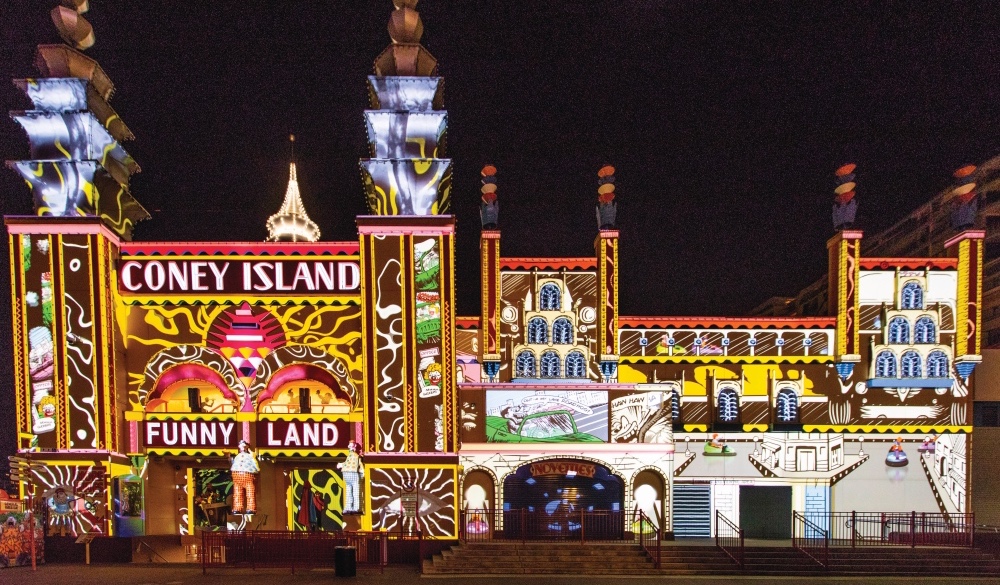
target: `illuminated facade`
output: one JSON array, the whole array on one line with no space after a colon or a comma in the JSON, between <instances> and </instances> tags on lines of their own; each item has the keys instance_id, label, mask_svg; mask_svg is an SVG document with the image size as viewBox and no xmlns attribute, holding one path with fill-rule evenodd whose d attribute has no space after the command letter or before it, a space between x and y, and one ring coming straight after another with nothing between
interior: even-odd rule
<instances>
[{"instance_id":1,"label":"illuminated facade","mask_svg":"<svg viewBox=\"0 0 1000 585\"><path fill-rule=\"evenodd\" d=\"M126 190L131 161L114 138L125 133L105 102L111 85L97 65L68 46L40 46L44 77L20 83L38 109L21 115L35 160L17 163L35 193L36 217L7 217L12 275L18 433L22 454L43 467L32 473L35 495L46 501L60 490L73 496L72 513L61 517L74 532L93 530L112 535L183 534L231 526L297 530L420 529L430 538L456 539L463 508L530 509L555 515L567 509L644 510L672 535L708 535L716 509L740 519L740 507L775 502L784 510L964 512L971 425L969 375L979 360L983 231L959 230L936 258L873 258L862 256L863 236L844 222L828 244L830 264L826 317L650 317L618 315L618 247L613 168L600 169L593 256L578 258L503 258L495 168L484 168L481 245L481 316L455 315L455 219L449 215L451 161L443 153L446 119L435 61L419 43L422 27L412 2L398 2L389 25L394 43L379 56L369 83L372 109L365 112L372 157L361 161L371 215L357 217L358 240L341 242L192 243L131 241L131 224L146 215ZM256 515L232 515L233 472L254 475ZM230 469L241 440L250 443L258 471ZM356 472L361 495L358 513L344 503L346 474ZM75 133L62 127L79 118L104 131ZM886 459L898 438L909 460ZM361 447L360 465L347 451L352 439ZM405 505L412 489L418 493L416 511ZM550 530L574 531L572 524L554 523Z\"/></svg>"}]
</instances>

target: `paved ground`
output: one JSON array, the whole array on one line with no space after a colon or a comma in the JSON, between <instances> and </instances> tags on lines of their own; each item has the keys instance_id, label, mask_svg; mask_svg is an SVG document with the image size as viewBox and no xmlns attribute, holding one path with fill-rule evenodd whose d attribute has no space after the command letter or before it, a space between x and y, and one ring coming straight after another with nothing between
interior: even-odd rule
<instances>
[{"instance_id":1,"label":"paved ground","mask_svg":"<svg viewBox=\"0 0 1000 585\"><path fill-rule=\"evenodd\" d=\"M218 585L282 584L292 582L298 585L339 582L403 585L420 583L422 585L471 583L475 585L511 585L512 578L544 585L580 585L582 576L563 577L518 575L509 577L497 576L479 578L469 577L421 577L414 568L390 567L382 575L377 571L361 570L355 579L338 579L332 571L297 571L294 575L288 570L211 569L204 576L200 567L176 564L166 565L91 565L54 564L40 566L36 573L29 568L0 569L0 583L14 585ZM646 583L654 582L675 585L690 583L705 585L745 583L758 583L762 585L774 582L847 585L852 584L906 585L912 583L924 583L938 585L1000 583L1000 576L982 579L962 578L870 578L844 577L840 578L710 577L637 577L623 578L586 576L586 585L615 584L630 580Z\"/></svg>"}]
</instances>

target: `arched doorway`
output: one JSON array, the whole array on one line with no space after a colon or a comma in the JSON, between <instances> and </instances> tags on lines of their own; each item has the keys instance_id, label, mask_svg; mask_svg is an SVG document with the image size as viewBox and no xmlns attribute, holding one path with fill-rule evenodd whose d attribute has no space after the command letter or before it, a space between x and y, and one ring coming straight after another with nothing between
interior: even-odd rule
<instances>
[{"instance_id":1,"label":"arched doorway","mask_svg":"<svg viewBox=\"0 0 1000 585\"><path fill-rule=\"evenodd\" d=\"M495 505L495 486L493 478L489 473L483 470L472 470L465 477L463 482L462 505L464 524L463 529L467 535L476 536L491 534L496 524Z\"/></svg>"},{"instance_id":2,"label":"arched doorway","mask_svg":"<svg viewBox=\"0 0 1000 585\"><path fill-rule=\"evenodd\" d=\"M635 506L645 514L653 523L655 528L662 528L663 508L665 489L664 480L659 473L648 469L639 472L632 481L632 493ZM641 526L636 522L632 530L650 530L649 526Z\"/></svg>"},{"instance_id":3,"label":"arched doorway","mask_svg":"<svg viewBox=\"0 0 1000 585\"><path fill-rule=\"evenodd\" d=\"M544 539L581 538L582 523L586 522L586 533L595 537L609 538L624 533L624 482L606 467L592 462L569 459L549 459L523 465L504 479L503 505L505 534L511 535L515 530L519 535L523 530L527 537Z\"/></svg>"}]
</instances>

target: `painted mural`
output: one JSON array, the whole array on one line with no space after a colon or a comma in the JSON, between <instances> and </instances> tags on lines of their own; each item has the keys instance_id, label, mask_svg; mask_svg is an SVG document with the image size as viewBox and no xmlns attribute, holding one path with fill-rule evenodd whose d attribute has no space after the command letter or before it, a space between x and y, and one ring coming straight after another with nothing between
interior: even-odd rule
<instances>
[{"instance_id":1,"label":"painted mural","mask_svg":"<svg viewBox=\"0 0 1000 585\"><path fill-rule=\"evenodd\" d=\"M342 506L344 489L344 483L340 473L335 470L311 469L296 469L290 475L289 497L291 504L289 508L289 528L298 531L338 531L343 529L344 523Z\"/></svg>"},{"instance_id":2,"label":"painted mural","mask_svg":"<svg viewBox=\"0 0 1000 585\"><path fill-rule=\"evenodd\" d=\"M356 242L130 243L132 224L148 215L128 193L127 178L139 168L119 144L131 134L105 104L113 88L95 62L52 44L38 48L44 76L18 82L38 110L13 114L29 135L33 159L13 163L32 188L36 217L6 218L12 257L14 387L23 490L46 510L47 525L37 527L10 513L0 525L0 564L24 564L24 534L194 534L201 530L285 528L300 531L387 530L455 540L461 508L480 510L465 526L478 535L512 529L513 512L532 511L546 537L573 536L582 530L581 512L607 512L624 526L655 527L678 536L711 536L716 511L739 520L742 499L769 498L820 521L833 511L939 512L947 516L968 512L972 439L970 377L981 358L983 233L962 224L941 258L865 258L863 233L854 229L853 164L838 171L835 235L828 243L830 272L812 316L762 317L619 316L619 239L614 167L599 170L594 255L565 258L503 258L496 166L483 167L480 286L482 315L455 318L455 218L449 215L452 164L443 154L447 121L436 60L420 45L393 41L368 80L372 109L364 113L372 157L360 161L371 216L358 216ZM390 29L417 41L421 24L411 7L399 6ZM236 450L240 469L228 468ZM635 524L637 509L650 518Z\"/></svg>"},{"instance_id":3,"label":"painted mural","mask_svg":"<svg viewBox=\"0 0 1000 585\"><path fill-rule=\"evenodd\" d=\"M605 442L608 437L608 409L607 394L598 390L590 391L516 391L487 391L486 396L485 428L487 441L503 443L588 442Z\"/></svg>"}]
</instances>

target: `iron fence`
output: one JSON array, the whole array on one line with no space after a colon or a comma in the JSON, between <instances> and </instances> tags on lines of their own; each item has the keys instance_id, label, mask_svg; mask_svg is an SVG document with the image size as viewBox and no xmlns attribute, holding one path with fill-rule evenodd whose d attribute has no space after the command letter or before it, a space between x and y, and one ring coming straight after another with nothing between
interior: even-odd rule
<instances>
[{"instance_id":1,"label":"iron fence","mask_svg":"<svg viewBox=\"0 0 1000 585\"><path fill-rule=\"evenodd\" d=\"M810 521L821 527L827 527L830 546L866 546L924 546L973 547L975 529L974 514L909 512L856 512L835 512L824 514L806 514Z\"/></svg>"},{"instance_id":2,"label":"iron fence","mask_svg":"<svg viewBox=\"0 0 1000 585\"><path fill-rule=\"evenodd\" d=\"M792 544L795 549L801 552L824 568L829 567L829 532L799 512L793 512L793 535Z\"/></svg>"},{"instance_id":3,"label":"iron fence","mask_svg":"<svg viewBox=\"0 0 1000 585\"><path fill-rule=\"evenodd\" d=\"M716 545L721 550L742 570L745 568L745 538L743 529L726 517L722 512L717 510L715 521Z\"/></svg>"},{"instance_id":4,"label":"iron fence","mask_svg":"<svg viewBox=\"0 0 1000 585\"><path fill-rule=\"evenodd\" d=\"M617 542L633 538L633 534L625 528L626 513L616 510L582 510L549 512L545 510L521 509L510 510L466 509L461 511L460 539L464 542L482 542L495 540L518 541L548 541L552 540L590 542Z\"/></svg>"},{"instance_id":5,"label":"iron fence","mask_svg":"<svg viewBox=\"0 0 1000 585\"><path fill-rule=\"evenodd\" d=\"M290 568L294 574L295 569L334 568L336 548L341 547L354 547L356 563L359 568L384 568L388 562L390 553L390 540L409 540L400 535L383 532L310 532L258 530L254 531L202 532L201 557L204 572L213 567ZM416 539L418 550L421 544L419 534Z\"/></svg>"},{"instance_id":6,"label":"iron fence","mask_svg":"<svg viewBox=\"0 0 1000 585\"><path fill-rule=\"evenodd\" d=\"M661 568L661 552L662 540L660 528L641 510L637 508L635 513L634 530L635 536L642 548L653 561L656 569Z\"/></svg>"}]
</instances>

